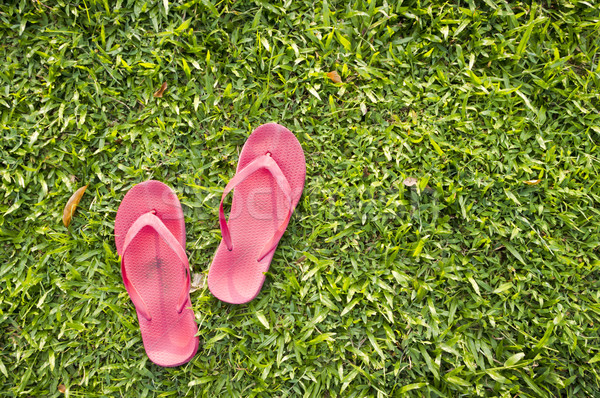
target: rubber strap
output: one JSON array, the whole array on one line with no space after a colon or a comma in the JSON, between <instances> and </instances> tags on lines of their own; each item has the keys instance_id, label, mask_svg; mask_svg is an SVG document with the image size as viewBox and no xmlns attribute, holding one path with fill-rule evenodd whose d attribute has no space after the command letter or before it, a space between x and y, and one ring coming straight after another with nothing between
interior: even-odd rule
<instances>
[{"instance_id":1,"label":"rubber strap","mask_svg":"<svg viewBox=\"0 0 600 398\"><path fill-rule=\"evenodd\" d=\"M124 283L133 303L142 316L149 321L152 321L152 316L145 302L127 276L125 265L125 257L130 244L133 240L144 227L151 226L175 253L181 262L186 276L186 280L178 301L177 312L181 313L187 301L187 297L189 293L190 283L189 262L184 249L181 244L159 218L150 211L140 216L132 225L127 232L124 243L124 248L121 263L121 270Z\"/></svg>"},{"instance_id":2,"label":"rubber strap","mask_svg":"<svg viewBox=\"0 0 600 398\"><path fill-rule=\"evenodd\" d=\"M291 197L291 189L287 179L273 158L268 154L258 157L236 174L226 186L221 199L219 211L219 219L222 235L226 246L229 251L233 250L233 245L223 207L223 203L225 198L234 187L238 185L258 170L265 169L269 171L275 179L278 185L284 194L288 202L288 212L282 224L280 224L272 238L264 246L257 260L259 262L276 247L279 241L284 233L293 212L294 208Z\"/></svg>"}]
</instances>

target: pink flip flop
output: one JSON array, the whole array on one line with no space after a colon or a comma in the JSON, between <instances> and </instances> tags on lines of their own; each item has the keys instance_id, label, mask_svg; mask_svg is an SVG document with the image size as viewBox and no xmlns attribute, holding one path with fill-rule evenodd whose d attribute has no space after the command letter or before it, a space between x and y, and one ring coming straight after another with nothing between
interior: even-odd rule
<instances>
[{"instance_id":1,"label":"pink flip flop","mask_svg":"<svg viewBox=\"0 0 600 398\"><path fill-rule=\"evenodd\" d=\"M151 180L136 185L129 190L120 205L115 219L115 238L117 251L121 258L121 272L126 289L136 309L140 326L143 343L149 359L156 364L165 367L179 366L189 361L196 353L198 346L197 328L189 296L190 282L189 262L185 250L185 229L183 212L176 194L166 185L158 181Z\"/></svg>"},{"instance_id":2,"label":"pink flip flop","mask_svg":"<svg viewBox=\"0 0 600 398\"><path fill-rule=\"evenodd\" d=\"M220 205L219 220L223 238L215 254L208 276L208 286L212 294L220 300L233 304L240 304L248 302L255 298L260 291L278 243L284 233L295 207L300 199L304 185L306 170L304 153L300 144L292 132L280 125L271 123L258 127L248 138L241 152L236 174L227 185L223 193ZM228 223L223 210L223 200L235 186L230 215Z\"/></svg>"}]
</instances>

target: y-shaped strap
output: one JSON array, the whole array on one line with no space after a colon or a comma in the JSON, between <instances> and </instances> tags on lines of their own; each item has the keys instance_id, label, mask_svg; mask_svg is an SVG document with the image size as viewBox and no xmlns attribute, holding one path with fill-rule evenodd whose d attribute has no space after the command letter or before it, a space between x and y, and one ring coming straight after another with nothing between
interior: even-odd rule
<instances>
[{"instance_id":1,"label":"y-shaped strap","mask_svg":"<svg viewBox=\"0 0 600 398\"><path fill-rule=\"evenodd\" d=\"M129 229L125 237L123 253L121 261L121 270L124 283L133 303L138 311L149 321L153 318L145 302L135 287L130 281L127 276L125 266L125 256L129 247L131 242L144 227L148 226L152 227L178 257L183 267L186 278L185 285L178 299L177 312L181 313L185 305L190 287L190 283L189 262L184 249L177 239L158 217L151 212L142 215L135 221Z\"/></svg>"},{"instance_id":2,"label":"y-shaped strap","mask_svg":"<svg viewBox=\"0 0 600 398\"><path fill-rule=\"evenodd\" d=\"M273 158L268 154L258 157L236 174L227 185L222 195L219 212L219 218L223 239L228 250L233 250L233 245L223 208L223 201L229 192L252 174L261 169L266 169L271 173L288 201L288 212L283 222L278 228L272 238L266 243L261 252L257 261L260 261L275 248L284 233L294 208L291 197L291 189L287 179Z\"/></svg>"}]
</instances>

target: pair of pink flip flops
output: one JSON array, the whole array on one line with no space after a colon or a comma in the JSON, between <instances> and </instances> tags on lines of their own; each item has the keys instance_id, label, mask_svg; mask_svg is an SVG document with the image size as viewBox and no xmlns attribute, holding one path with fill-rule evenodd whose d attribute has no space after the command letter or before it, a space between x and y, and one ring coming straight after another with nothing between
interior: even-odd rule
<instances>
[{"instance_id":1,"label":"pair of pink flip flops","mask_svg":"<svg viewBox=\"0 0 600 398\"><path fill-rule=\"evenodd\" d=\"M171 367L186 363L195 355L199 344L196 325L190 299L190 269L185 247L186 239L183 211L176 194L162 182L150 180L134 186L125 196L117 212L115 223L115 237L117 250L121 258L121 272L126 289L136 309L145 350L151 361L161 366ZM282 126L272 123L258 127L250 136L241 151L236 174L224 189L219 210L219 221L223 238L216 252L208 274L208 286L213 295L223 301L234 304L246 303L255 298L261 290L275 250L285 230L303 189L306 170L304 154L301 145L293 134ZM223 200L235 187L229 219L224 216Z\"/></svg>"}]
</instances>

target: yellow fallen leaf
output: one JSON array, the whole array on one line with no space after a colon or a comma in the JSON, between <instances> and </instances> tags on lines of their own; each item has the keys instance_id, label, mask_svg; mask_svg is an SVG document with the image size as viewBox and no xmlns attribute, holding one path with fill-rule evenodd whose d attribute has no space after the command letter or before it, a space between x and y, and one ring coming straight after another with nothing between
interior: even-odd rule
<instances>
[{"instance_id":1,"label":"yellow fallen leaf","mask_svg":"<svg viewBox=\"0 0 600 398\"><path fill-rule=\"evenodd\" d=\"M542 181L539 179L535 180L522 181L526 184L529 185L536 185L540 183Z\"/></svg>"},{"instance_id":2,"label":"yellow fallen leaf","mask_svg":"<svg viewBox=\"0 0 600 398\"><path fill-rule=\"evenodd\" d=\"M412 121L412 123L416 125L418 121L417 113L412 109L409 112L409 116L411 117Z\"/></svg>"},{"instance_id":3,"label":"yellow fallen leaf","mask_svg":"<svg viewBox=\"0 0 600 398\"><path fill-rule=\"evenodd\" d=\"M192 278L190 290L190 293L194 292L203 288L204 286L204 279L202 274L200 273L194 273L193 275L192 273Z\"/></svg>"},{"instance_id":4,"label":"yellow fallen leaf","mask_svg":"<svg viewBox=\"0 0 600 398\"><path fill-rule=\"evenodd\" d=\"M408 187L417 185L418 181L416 178L412 177L407 177L403 182L404 185Z\"/></svg>"},{"instance_id":5,"label":"yellow fallen leaf","mask_svg":"<svg viewBox=\"0 0 600 398\"><path fill-rule=\"evenodd\" d=\"M332 71L326 74L334 83L341 83L342 81L340 76L337 71Z\"/></svg>"},{"instance_id":6,"label":"yellow fallen leaf","mask_svg":"<svg viewBox=\"0 0 600 398\"><path fill-rule=\"evenodd\" d=\"M156 91L153 95L154 97L158 98L162 98L165 91L166 91L167 87L167 83L165 82L161 85L160 89Z\"/></svg>"},{"instance_id":7,"label":"yellow fallen leaf","mask_svg":"<svg viewBox=\"0 0 600 398\"><path fill-rule=\"evenodd\" d=\"M71 196L66 205L63 212L63 224L67 227L70 225L73 215L86 189L88 185L87 185L80 188Z\"/></svg>"}]
</instances>

